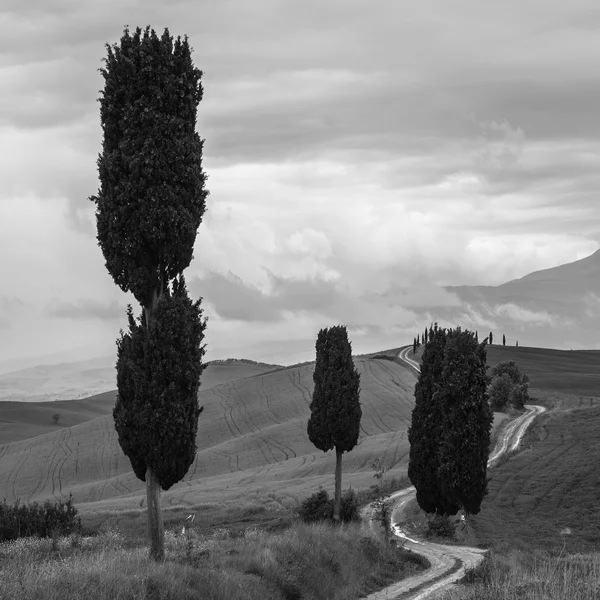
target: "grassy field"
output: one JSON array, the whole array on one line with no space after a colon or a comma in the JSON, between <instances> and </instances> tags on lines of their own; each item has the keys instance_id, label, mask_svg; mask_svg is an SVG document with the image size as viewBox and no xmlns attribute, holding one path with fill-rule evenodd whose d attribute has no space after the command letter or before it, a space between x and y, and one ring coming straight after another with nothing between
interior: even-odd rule
<instances>
[{"instance_id":1,"label":"grassy field","mask_svg":"<svg viewBox=\"0 0 600 600\"><path fill-rule=\"evenodd\" d=\"M113 390L82 399L53 401L47 402L0 401L0 445L34 437L90 421L96 418L112 414L117 390ZM202 390L207 390L224 383L269 372L279 367L277 365L253 364L240 361L221 361L210 363L202 374ZM55 413L60 416L56 423L52 420Z\"/></svg>"},{"instance_id":2,"label":"grassy field","mask_svg":"<svg viewBox=\"0 0 600 600\"><path fill-rule=\"evenodd\" d=\"M77 600L86 597L102 600L125 600L142 599L181 600L201 598L208 600L280 600L309 599L316 600L357 599L429 566L419 556L405 550L385 547L380 540L356 524L335 528L328 525L305 525L297 523L280 533L267 533L254 529L235 535L223 528L207 536L190 529L184 534L176 530L167 530L165 537L166 560L160 565L149 560L146 547L128 543L124 534L111 529L95 537L72 536L60 539L25 538L0 545L0 593L3 600Z\"/></svg>"},{"instance_id":3,"label":"grassy field","mask_svg":"<svg viewBox=\"0 0 600 600\"><path fill-rule=\"evenodd\" d=\"M495 345L487 346L487 361L491 368L501 361L514 360L521 366L530 379L531 395L546 396L539 391L566 394L572 396L591 397L600 396L600 351L561 350L521 347L506 347Z\"/></svg>"},{"instance_id":4,"label":"grassy field","mask_svg":"<svg viewBox=\"0 0 600 600\"><path fill-rule=\"evenodd\" d=\"M489 494L479 515L473 517L472 522L478 541L487 546L506 544L520 548L564 548L568 552L585 552L597 549L600 543L600 515L597 504L600 487L600 473L597 468L600 458L600 406L578 409L556 409L539 417L523 441L523 450L492 470L489 486Z\"/></svg>"},{"instance_id":5,"label":"grassy field","mask_svg":"<svg viewBox=\"0 0 600 600\"><path fill-rule=\"evenodd\" d=\"M504 553L491 553L487 555L481 566L467 576L468 585L458 585L441 596L441 600L597 600L600 596L600 554L551 555L542 551L522 551L513 549Z\"/></svg>"},{"instance_id":6,"label":"grassy field","mask_svg":"<svg viewBox=\"0 0 600 600\"><path fill-rule=\"evenodd\" d=\"M275 493L282 506L293 504L322 485L332 490L335 455L316 450L309 441L306 432L314 364L313 363L235 380L210 388L202 387L199 401L205 408L200 420L197 457L184 481L163 495L165 506L191 506L221 502L239 503L255 492L260 498ZM62 498L72 492L80 513L142 508L145 497L144 484L134 477L128 459L121 453L112 419L109 415L35 437L0 446L0 497L30 501L52 497ZM344 486L367 487L373 483L371 464L375 458L381 458L390 469L390 477L405 475L408 452L406 433L412 409L415 376L396 362L356 357L356 364L361 376L361 399L363 414L359 445L350 453L344 455Z\"/></svg>"}]
</instances>

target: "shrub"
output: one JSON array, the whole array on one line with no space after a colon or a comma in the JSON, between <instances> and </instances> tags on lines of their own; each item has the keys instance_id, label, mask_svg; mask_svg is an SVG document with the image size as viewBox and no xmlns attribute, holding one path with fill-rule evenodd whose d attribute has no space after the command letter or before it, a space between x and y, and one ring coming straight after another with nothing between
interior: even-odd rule
<instances>
[{"instance_id":1,"label":"shrub","mask_svg":"<svg viewBox=\"0 0 600 600\"><path fill-rule=\"evenodd\" d=\"M351 488L350 488L342 492L341 501L341 508L340 517L342 522L348 523L361 520L360 519L358 497L355 491Z\"/></svg>"},{"instance_id":2,"label":"shrub","mask_svg":"<svg viewBox=\"0 0 600 600\"><path fill-rule=\"evenodd\" d=\"M0 540L14 539L18 537L49 537L60 534L67 535L81 532L81 521L73 504L72 496L70 495L68 500L53 504L47 499L42 506L36 502L28 505L22 504L17 500L11 505L4 499L0 506Z\"/></svg>"},{"instance_id":3,"label":"shrub","mask_svg":"<svg viewBox=\"0 0 600 600\"><path fill-rule=\"evenodd\" d=\"M312 523L333 518L332 517L332 504L327 491L323 489L319 489L319 490L304 500L298 510L298 513L302 521L308 523Z\"/></svg>"},{"instance_id":4,"label":"shrub","mask_svg":"<svg viewBox=\"0 0 600 600\"><path fill-rule=\"evenodd\" d=\"M438 537L453 538L455 533L455 526L447 516L436 515L430 519L427 526L426 535L428 537Z\"/></svg>"},{"instance_id":5,"label":"shrub","mask_svg":"<svg viewBox=\"0 0 600 600\"><path fill-rule=\"evenodd\" d=\"M304 500L298 510L298 514L303 522L312 523L331 520L333 517L333 500L323 488L316 492ZM343 491L341 497L340 520L346 523L360 520L358 498L356 492L351 488Z\"/></svg>"}]
</instances>

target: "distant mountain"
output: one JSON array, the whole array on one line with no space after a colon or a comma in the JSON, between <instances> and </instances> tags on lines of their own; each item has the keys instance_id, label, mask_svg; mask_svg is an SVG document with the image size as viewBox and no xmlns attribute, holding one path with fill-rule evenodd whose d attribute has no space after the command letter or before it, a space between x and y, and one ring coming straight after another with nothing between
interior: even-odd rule
<instances>
[{"instance_id":1,"label":"distant mountain","mask_svg":"<svg viewBox=\"0 0 600 600\"><path fill-rule=\"evenodd\" d=\"M443 309L437 312L438 318L479 330L481 339L493 330L495 343L501 343L503 333L507 338L507 344L514 345L517 339L521 345L563 348L600 348L600 250L583 259L552 268L538 271L497 286L449 286L444 289L460 298L462 306Z\"/></svg>"}]
</instances>

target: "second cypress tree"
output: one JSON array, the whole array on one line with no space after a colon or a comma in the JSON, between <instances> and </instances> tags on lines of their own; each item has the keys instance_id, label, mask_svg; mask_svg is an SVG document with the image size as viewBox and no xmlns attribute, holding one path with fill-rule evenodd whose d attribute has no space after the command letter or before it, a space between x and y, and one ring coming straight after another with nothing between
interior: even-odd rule
<instances>
[{"instance_id":1,"label":"second cypress tree","mask_svg":"<svg viewBox=\"0 0 600 600\"><path fill-rule=\"evenodd\" d=\"M339 523L340 517L342 468L342 453L351 451L358 442L362 412L359 399L360 387L360 376L353 363L350 343L348 339L346 327L340 325L320 330L316 344L316 363L313 377L314 389L310 406L311 415L307 424L307 431L310 441L319 449L325 452L336 449L335 488L333 520Z\"/></svg>"}]
</instances>

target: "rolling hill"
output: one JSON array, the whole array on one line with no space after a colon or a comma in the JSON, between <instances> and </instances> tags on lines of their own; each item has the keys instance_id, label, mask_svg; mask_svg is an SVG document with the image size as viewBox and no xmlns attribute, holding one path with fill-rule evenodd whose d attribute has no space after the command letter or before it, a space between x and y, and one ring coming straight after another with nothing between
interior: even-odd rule
<instances>
[{"instance_id":1,"label":"rolling hill","mask_svg":"<svg viewBox=\"0 0 600 600\"><path fill-rule=\"evenodd\" d=\"M478 542L491 546L515 546L527 549L534 547L558 552L563 548L568 552L583 552L596 551L600 542L600 515L597 504L600 476L597 466L600 461L600 405L582 408L556 409L542 415L523 441L524 450L492 471L489 492L480 514L471 519Z\"/></svg>"},{"instance_id":2,"label":"rolling hill","mask_svg":"<svg viewBox=\"0 0 600 600\"><path fill-rule=\"evenodd\" d=\"M164 494L164 505L197 504L247 496L252 490L265 493L272 489L297 498L322 484L333 485L334 454L317 451L309 441L306 432L314 362L202 388L199 395L201 405L205 407L199 424L197 457L184 481ZM72 492L76 503L83 511L140 507L145 497L144 484L134 477L128 460L121 452L112 420L109 414L76 425L0 446L0 497L29 501L63 497ZM373 482L371 464L377 456L392 468L391 475L404 474L408 455L407 429L412 409L415 377L408 369L393 361L356 357L355 363L361 375L361 398L363 413L360 444L344 458L344 486L368 486Z\"/></svg>"},{"instance_id":3,"label":"rolling hill","mask_svg":"<svg viewBox=\"0 0 600 600\"><path fill-rule=\"evenodd\" d=\"M112 390L86 398L74 400L40 401L0 401L0 444L22 440L44 434L55 432L63 428L81 424L96 418L112 414L117 390ZM211 388L236 379L240 379L275 370L281 366L244 360L229 359L209 362L201 377L201 390L207 390ZM18 377L19 382L25 381L32 372L38 372L39 367L19 372ZM59 414L58 422L54 424L53 419L54 414ZM25 385L21 384L21 390L25 389ZM112 370L114 380L114 366ZM68 367L72 368L73 362Z\"/></svg>"},{"instance_id":4,"label":"rolling hill","mask_svg":"<svg viewBox=\"0 0 600 600\"><path fill-rule=\"evenodd\" d=\"M600 397L600 350L561 350L526 347L514 347L494 345L487 345L487 361L491 368L500 361L513 360L522 366L530 381L530 395L546 398L558 397L560 395L567 395L571 397Z\"/></svg>"}]
</instances>

